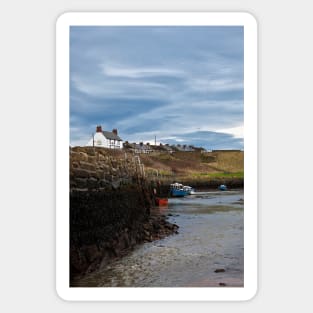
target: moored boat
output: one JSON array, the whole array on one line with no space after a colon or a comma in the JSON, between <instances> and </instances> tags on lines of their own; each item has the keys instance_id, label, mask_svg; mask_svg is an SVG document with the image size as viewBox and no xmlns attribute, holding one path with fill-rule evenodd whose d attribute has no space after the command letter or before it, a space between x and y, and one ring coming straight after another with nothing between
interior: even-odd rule
<instances>
[{"instance_id":1,"label":"moored boat","mask_svg":"<svg viewBox=\"0 0 313 313\"><path fill-rule=\"evenodd\" d=\"M226 191L227 190L227 186L223 184L221 185L219 185L218 189L221 191Z\"/></svg>"},{"instance_id":2,"label":"moored boat","mask_svg":"<svg viewBox=\"0 0 313 313\"><path fill-rule=\"evenodd\" d=\"M155 200L156 205L161 206L167 206L168 204L168 199L166 198L158 198L158 196Z\"/></svg>"},{"instance_id":3,"label":"moored boat","mask_svg":"<svg viewBox=\"0 0 313 313\"><path fill-rule=\"evenodd\" d=\"M189 186L185 186L179 183L174 183L170 185L170 195L173 197L183 197L190 194L193 189L193 188Z\"/></svg>"}]
</instances>

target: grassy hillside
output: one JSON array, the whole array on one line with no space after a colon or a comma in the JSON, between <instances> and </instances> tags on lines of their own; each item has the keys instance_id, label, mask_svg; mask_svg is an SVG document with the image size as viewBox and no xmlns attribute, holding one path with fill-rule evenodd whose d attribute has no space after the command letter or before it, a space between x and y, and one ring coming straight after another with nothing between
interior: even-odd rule
<instances>
[{"instance_id":1,"label":"grassy hillside","mask_svg":"<svg viewBox=\"0 0 313 313\"><path fill-rule=\"evenodd\" d=\"M244 173L244 152L240 151L219 151L206 153L196 152L176 152L172 154L146 155L141 155L140 157L142 162L145 166L145 172L148 177L157 177L162 180L196 181L201 181L213 179L225 179L238 178L243 179Z\"/></svg>"}]
</instances>

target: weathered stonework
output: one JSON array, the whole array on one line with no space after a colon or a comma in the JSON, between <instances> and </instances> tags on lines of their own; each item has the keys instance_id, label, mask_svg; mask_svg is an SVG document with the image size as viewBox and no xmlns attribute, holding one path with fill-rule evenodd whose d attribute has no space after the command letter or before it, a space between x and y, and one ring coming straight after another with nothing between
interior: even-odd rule
<instances>
[{"instance_id":1,"label":"weathered stonework","mask_svg":"<svg viewBox=\"0 0 313 313\"><path fill-rule=\"evenodd\" d=\"M122 256L127 251L139 243L160 238L177 231L178 226L168 223L163 216L151 216L150 209L155 201L152 187L144 178L135 159L130 154L126 154L122 151L115 151L110 149L87 147L77 147L70 150L70 262L71 276L91 270L115 257Z\"/></svg>"}]
</instances>

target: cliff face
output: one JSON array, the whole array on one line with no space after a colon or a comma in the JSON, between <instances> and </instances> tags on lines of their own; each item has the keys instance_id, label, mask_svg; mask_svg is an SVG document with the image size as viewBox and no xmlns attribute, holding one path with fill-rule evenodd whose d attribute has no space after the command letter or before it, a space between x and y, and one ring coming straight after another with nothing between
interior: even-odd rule
<instances>
[{"instance_id":1,"label":"cliff face","mask_svg":"<svg viewBox=\"0 0 313 313\"><path fill-rule=\"evenodd\" d=\"M137 244L142 242L154 240L176 231L177 226L165 221L165 217L157 216L151 216L150 209L153 205L154 198L151 185L144 179L142 167L139 160L121 151L113 151L108 149L87 147L82 148L77 147L70 150L70 263L71 275L91 270L115 257L120 256Z\"/></svg>"}]
</instances>

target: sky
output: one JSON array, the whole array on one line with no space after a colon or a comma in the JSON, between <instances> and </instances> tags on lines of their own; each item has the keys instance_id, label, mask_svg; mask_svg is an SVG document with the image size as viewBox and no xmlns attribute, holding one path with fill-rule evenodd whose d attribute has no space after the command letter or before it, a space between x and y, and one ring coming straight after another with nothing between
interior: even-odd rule
<instances>
[{"instance_id":1,"label":"sky","mask_svg":"<svg viewBox=\"0 0 313 313\"><path fill-rule=\"evenodd\" d=\"M155 26L72 26L70 30L70 142L71 146L86 145L98 125L108 132L117 127L119 136L125 141L134 142L154 143L155 139L158 143L169 144L193 145L207 149L243 149L244 87L244 41L243 26L179 26L175 27Z\"/></svg>"}]
</instances>

